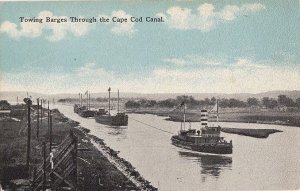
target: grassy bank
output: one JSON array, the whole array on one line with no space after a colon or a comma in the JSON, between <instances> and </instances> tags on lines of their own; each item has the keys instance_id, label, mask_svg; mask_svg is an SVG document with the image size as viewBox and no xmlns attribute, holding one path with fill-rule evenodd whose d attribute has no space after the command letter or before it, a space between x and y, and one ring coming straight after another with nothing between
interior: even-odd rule
<instances>
[{"instance_id":1,"label":"grassy bank","mask_svg":"<svg viewBox=\"0 0 300 191\"><path fill-rule=\"evenodd\" d=\"M54 145L59 145L70 131L73 131L78 139L78 147L82 149L78 153L78 189L83 191L106 190L156 190L150 184L140 176L135 176L140 178L139 185L135 184L130 178L123 173L102 153L96 148L92 142L92 137L87 134L88 130L78 126L78 123L67 118L57 110L53 110L53 141ZM30 169L29 174L26 173L25 162L26 164L27 122L26 117L20 121L15 119L5 118L0 119L0 181L3 187L8 187L12 189L19 188L16 184L14 180L19 179L24 179L22 184L23 190L30 190L27 186L32 175L31 172L34 167L42 164L42 143L48 140L47 115L44 116L39 138L36 137L37 124L35 114L32 119L31 154ZM105 148L113 155L117 157L117 153L108 147ZM132 166L128 166L127 170L133 172L137 173ZM126 161L124 159L122 164L131 164ZM101 145L105 145L103 141Z\"/></svg>"},{"instance_id":2,"label":"grassy bank","mask_svg":"<svg viewBox=\"0 0 300 191\"><path fill-rule=\"evenodd\" d=\"M274 129L248 129L230 128L222 128L221 132L222 131L223 132L235 134L247 136L258 138L266 138L271 134L278 132L282 132L282 131Z\"/></svg>"},{"instance_id":3,"label":"grassy bank","mask_svg":"<svg viewBox=\"0 0 300 191\"><path fill-rule=\"evenodd\" d=\"M242 112L232 112L228 111L219 113L219 122L236 122L249 123L272 124L283 125L300 127L300 112L288 112L270 111L258 112L260 111ZM128 113L151 114L168 117L167 121L168 120L175 121L183 121L183 116L182 112L174 111L169 110L171 109L159 108L153 108L149 109L145 108L144 109L128 110ZM186 114L186 120L192 122L200 122L201 115L199 110L189 110ZM209 114L209 121L213 122L216 121L216 114Z\"/></svg>"}]
</instances>

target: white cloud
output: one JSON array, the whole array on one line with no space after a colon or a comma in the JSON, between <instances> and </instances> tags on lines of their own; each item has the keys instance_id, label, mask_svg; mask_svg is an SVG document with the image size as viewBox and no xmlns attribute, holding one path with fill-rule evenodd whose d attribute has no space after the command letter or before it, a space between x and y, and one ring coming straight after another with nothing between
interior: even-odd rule
<instances>
[{"instance_id":1,"label":"white cloud","mask_svg":"<svg viewBox=\"0 0 300 191\"><path fill-rule=\"evenodd\" d=\"M267 68L268 66L261 63L255 63L252 61L248 59L241 58L240 60L239 58L234 66L239 67L246 67L250 68L248 67L255 68Z\"/></svg>"},{"instance_id":2,"label":"white cloud","mask_svg":"<svg viewBox=\"0 0 300 191\"><path fill-rule=\"evenodd\" d=\"M167 58L162 61L170 63L177 65L186 65L187 63L188 62L182 59L174 58Z\"/></svg>"},{"instance_id":3,"label":"white cloud","mask_svg":"<svg viewBox=\"0 0 300 191\"><path fill-rule=\"evenodd\" d=\"M173 69L159 68L154 71L152 81L157 82L156 91L165 92L207 92L230 93L237 93L246 92L255 93L273 90L300 90L300 68L295 68L271 67L269 68L210 68L187 70Z\"/></svg>"},{"instance_id":4,"label":"white cloud","mask_svg":"<svg viewBox=\"0 0 300 191\"><path fill-rule=\"evenodd\" d=\"M97 67L95 63L88 63L76 69L75 72L76 75L82 77L99 77L108 79L109 77L114 75L114 73L109 71L106 71L105 69Z\"/></svg>"},{"instance_id":5,"label":"white cloud","mask_svg":"<svg viewBox=\"0 0 300 191\"><path fill-rule=\"evenodd\" d=\"M135 23L130 21L130 18L133 16L127 13L123 10L118 10L116 11L112 11L111 15L99 15L99 17L109 18L110 20L110 22L109 23L105 23L111 26L111 31L116 34L119 35L131 35L138 30L135 29ZM127 19L127 22L114 22L112 21L113 17L125 19Z\"/></svg>"},{"instance_id":6,"label":"white cloud","mask_svg":"<svg viewBox=\"0 0 300 191\"><path fill-rule=\"evenodd\" d=\"M173 58L166 58L162 60L165 62L166 62L177 65L206 65L215 66L224 64L224 61L219 61L215 59L207 58L202 56L196 55L189 55L182 58L177 58L171 57Z\"/></svg>"},{"instance_id":7,"label":"white cloud","mask_svg":"<svg viewBox=\"0 0 300 191\"><path fill-rule=\"evenodd\" d=\"M34 38L42 36L43 32L48 30L51 31L51 35L45 35L45 38L50 41L57 41L61 40L66 37L67 34L71 34L74 36L78 37L86 35L90 31L91 27L90 28L91 23L73 22L46 22L46 17L48 17L59 20L64 19L69 19L65 16L55 16L52 12L48 11L42 11L34 18L38 19L42 19L42 23L38 22L20 22L20 27L16 24L9 21L5 21L1 24L0 28L0 32L5 33L12 38L17 39L22 38L20 37Z\"/></svg>"},{"instance_id":8,"label":"white cloud","mask_svg":"<svg viewBox=\"0 0 300 191\"><path fill-rule=\"evenodd\" d=\"M183 68L175 67L171 68L160 67L155 69L147 75L143 73L143 76L134 77L129 74L123 75L119 75L112 71L107 70L98 66L94 63L88 63L67 74L61 73L45 73L30 71L16 74L1 72L1 91L17 90L20 91L31 91L47 93L63 93L85 91L88 89L93 92L104 92L109 86L115 89L120 88L122 92L163 93L186 93L190 92L197 93L213 92L220 93L255 93L273 90L300 90L300 66L290 67L284 65L268 67L260 67L261 62L257 62L247 59L239 59L227 67L203 67Z\"/></svg>"},{"instance_id":9,"label":"white cloud","mask_svg":"<svg viewBox=\"0 0 300 191\"><path fill-rule=\"evenodd\" d=\"M194 29L199 30L205 32L209 31L216 27L216 25L222 22L227 22L235 20L238 15L258 12L267 8L265 6L259 3L253 4L245 4L241 6L231 5L226 5L223 9L219 11L215 11L215 7L212 4L206 3L200 5L195 13L190 9L188 8L177 7L179 6L174 7L170 7L165 13L159 13L156 15L164 17L169 27L172 28L182 30L187 30Z\"/></svg>"},{"instance_id":10,"label":"white cloud","mask_svg":"<svg viewBox=\"0 0 300 191\"><path fill-rule=\"evenodd\" d=\"M248 12L256 12L260 11L264 9L266 9L265 5L263 5L259 3L254 3L256 4L244 4L241 8L242 13L243 11Z\"/></svg>"},{"instance_id":11,"label":"white cloud","mask_svg":"<svg viewBox=\"0 0 300 191\"><path fill-rule=\"evenodd\" d=\"M39 91L45 93L53 93L76 92L79 90L84 91L87 89L91 89L101 91L102 87L106 89L114 80L116 76L113 71L108 71L103 68L99 67L94 63L87 63L69 73L45 73L42 71L28 71L20 73L13 73L1 72L0 84L2 85L1 90L12 91Z\"/></svg>"},{"instance_id":12,"label":"white cloud","mask_svg":"<svg viewBox=\"0 0 300 191\"><path fill-rule=\"evenodd\" d=\"M167 22L168 22L170 27L173 28L184 30L185 30L189 29L190 25L191 17L192 17L191 10L187 8L176 7L172 7L168 9L166 13L170 16L165 16L163 17L167 18ZM162 15L162 13L159 14Z\"/></svg>"}]
</instances>

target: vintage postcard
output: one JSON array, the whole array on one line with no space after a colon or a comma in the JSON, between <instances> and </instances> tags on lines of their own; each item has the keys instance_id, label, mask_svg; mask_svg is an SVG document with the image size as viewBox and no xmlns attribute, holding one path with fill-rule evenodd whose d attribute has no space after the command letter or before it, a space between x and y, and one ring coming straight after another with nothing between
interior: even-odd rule
<instances>
[{"instance_id":1,"label":"vintage postcard","mask_svg":"<svg viewBox=\"0 0 300 191\"><path fill-rule=\"evenodd\" d=\"M168 0L163 1L139 0L105 1L0 1L0 191L18 190L23 191L51 191L74 190L78 191L147 190L175 191L222 190L300 190L300 59L299 0L232 0L228 1Z\"/></svg>"}]
</instances>

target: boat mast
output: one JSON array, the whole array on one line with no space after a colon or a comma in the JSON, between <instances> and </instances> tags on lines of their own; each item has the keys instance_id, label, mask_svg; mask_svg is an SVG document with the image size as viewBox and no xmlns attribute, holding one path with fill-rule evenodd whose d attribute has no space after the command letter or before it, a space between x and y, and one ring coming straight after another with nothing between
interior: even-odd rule
<instances>
[{"instance_id":1,"label":"boat mast","mask_svg":"<svg viewBox=\"0 0 300 191\"><path fill-rule=\"evenodd\" d=\"M79 93L79 107L80 105L81 100L80 97L81 93Z\"/></svg>"},{"instance_id":2,"label":"boat mast","mask_svg":"<svg viewBox=\"0 0 300 191\"><path fill-rule=\"evenodd\" d=\"M82 107L82 92L80 95L80 107Z\"/></svg>"},{"instance_id":3,"label":"boat mast","mask_svg":"<svg viewBox=\"0 0 300 191\"><path fill-rule=\"evenodd\" d=\"M109 101L108 99L109 103L109 116L110 114L110 93L111 89L110 86L108 90L109 94Z\"/></svg>"},{"instance_id":4,"label":"boat mast","mask_svg":"<svg viewBox=\"0 0 300 191\"><path fill-rule=\"evenodd\" d=\"M119 114L119 88L118 91L118 104L117 111Z\"/></svg>"},{"instance_id":5,"label":"boat mast","mask_svg":"<svg viewBox=\"0 0 300 191\"><path fill-rule=\"evenodd\" d=\"M186 110L186 106L184 102L184 114L183 118L184 116L184 121L183 126L185 131L185 126L186 116L186 112L185 114Z\"/></svg>"},{"instance_id":6,"label":"boat mast","mask_svg":"<svg viewBox=\"0 0 300 191\"><path fill-rule=\"evenodd\" d=\"M87 92L86 96L87 94L87 100L86 98L87 104L87 111L89 109L88 106L88 96L89 92L87 90L86 94Z\"/></svg>"},{"instance_id":7,"label":"boat mast","mask_svg":"<svg viewBox=\"0 0 300 191\"><path fill-rule=\"evenodd\" d=\"M218 99L218 97L216 101L217 107L217 125L219 125L219 110Z\"/></svg>"},{"instance_id":8,"label":"boat mast","mask_svg":"<svg viewBox=\"0 0 300 191\"><path fill-rule=\"evenodd\" d=\"M89 93L89 100L88 98L89 102L88 100L89 106L89 110L90 108L90 104L91 106L90 101L90 91Z\"/></svg>"}]
</instances>

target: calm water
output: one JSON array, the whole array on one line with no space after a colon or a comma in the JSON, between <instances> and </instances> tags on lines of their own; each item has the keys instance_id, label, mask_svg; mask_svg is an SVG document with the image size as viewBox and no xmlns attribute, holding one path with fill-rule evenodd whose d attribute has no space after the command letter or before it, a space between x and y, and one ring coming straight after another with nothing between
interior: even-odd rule
<instances>
[{"instance_id":1,"label":"calm water","mask_svg":"<svg viewBox=\"0 0 300 191\"><path fill-rule=\"evenodd\" d=\"M222 134L228 141L233 139L233 154L224 156L198 153L178 148L172 145L170 139L172 135L170 132L176 134L180 127L180 123L167 121L162 117L152 115L130 114L128 127L110 127L96 123L94 119L88 119L82 118L73 112L73 107L58 105L58 109L68 117L81 123L82 126L91 130L91 134L95 135L103 139L108 146L115 150L120 151L119 156L127 160L148 180L160 190L172 191L179 190L213 190L217 189L221 190L264 189L300 189L300 128L270 125L235 123L220 123L222 127L251 128L272 128L285 131L283 132L270 135L268 139L260 139L224 133ZM167 133L144 124L149 124L155 127L168 131ZM192 128L199 128L199 123L192 123Z\"/></svg>"}]
</instances>

